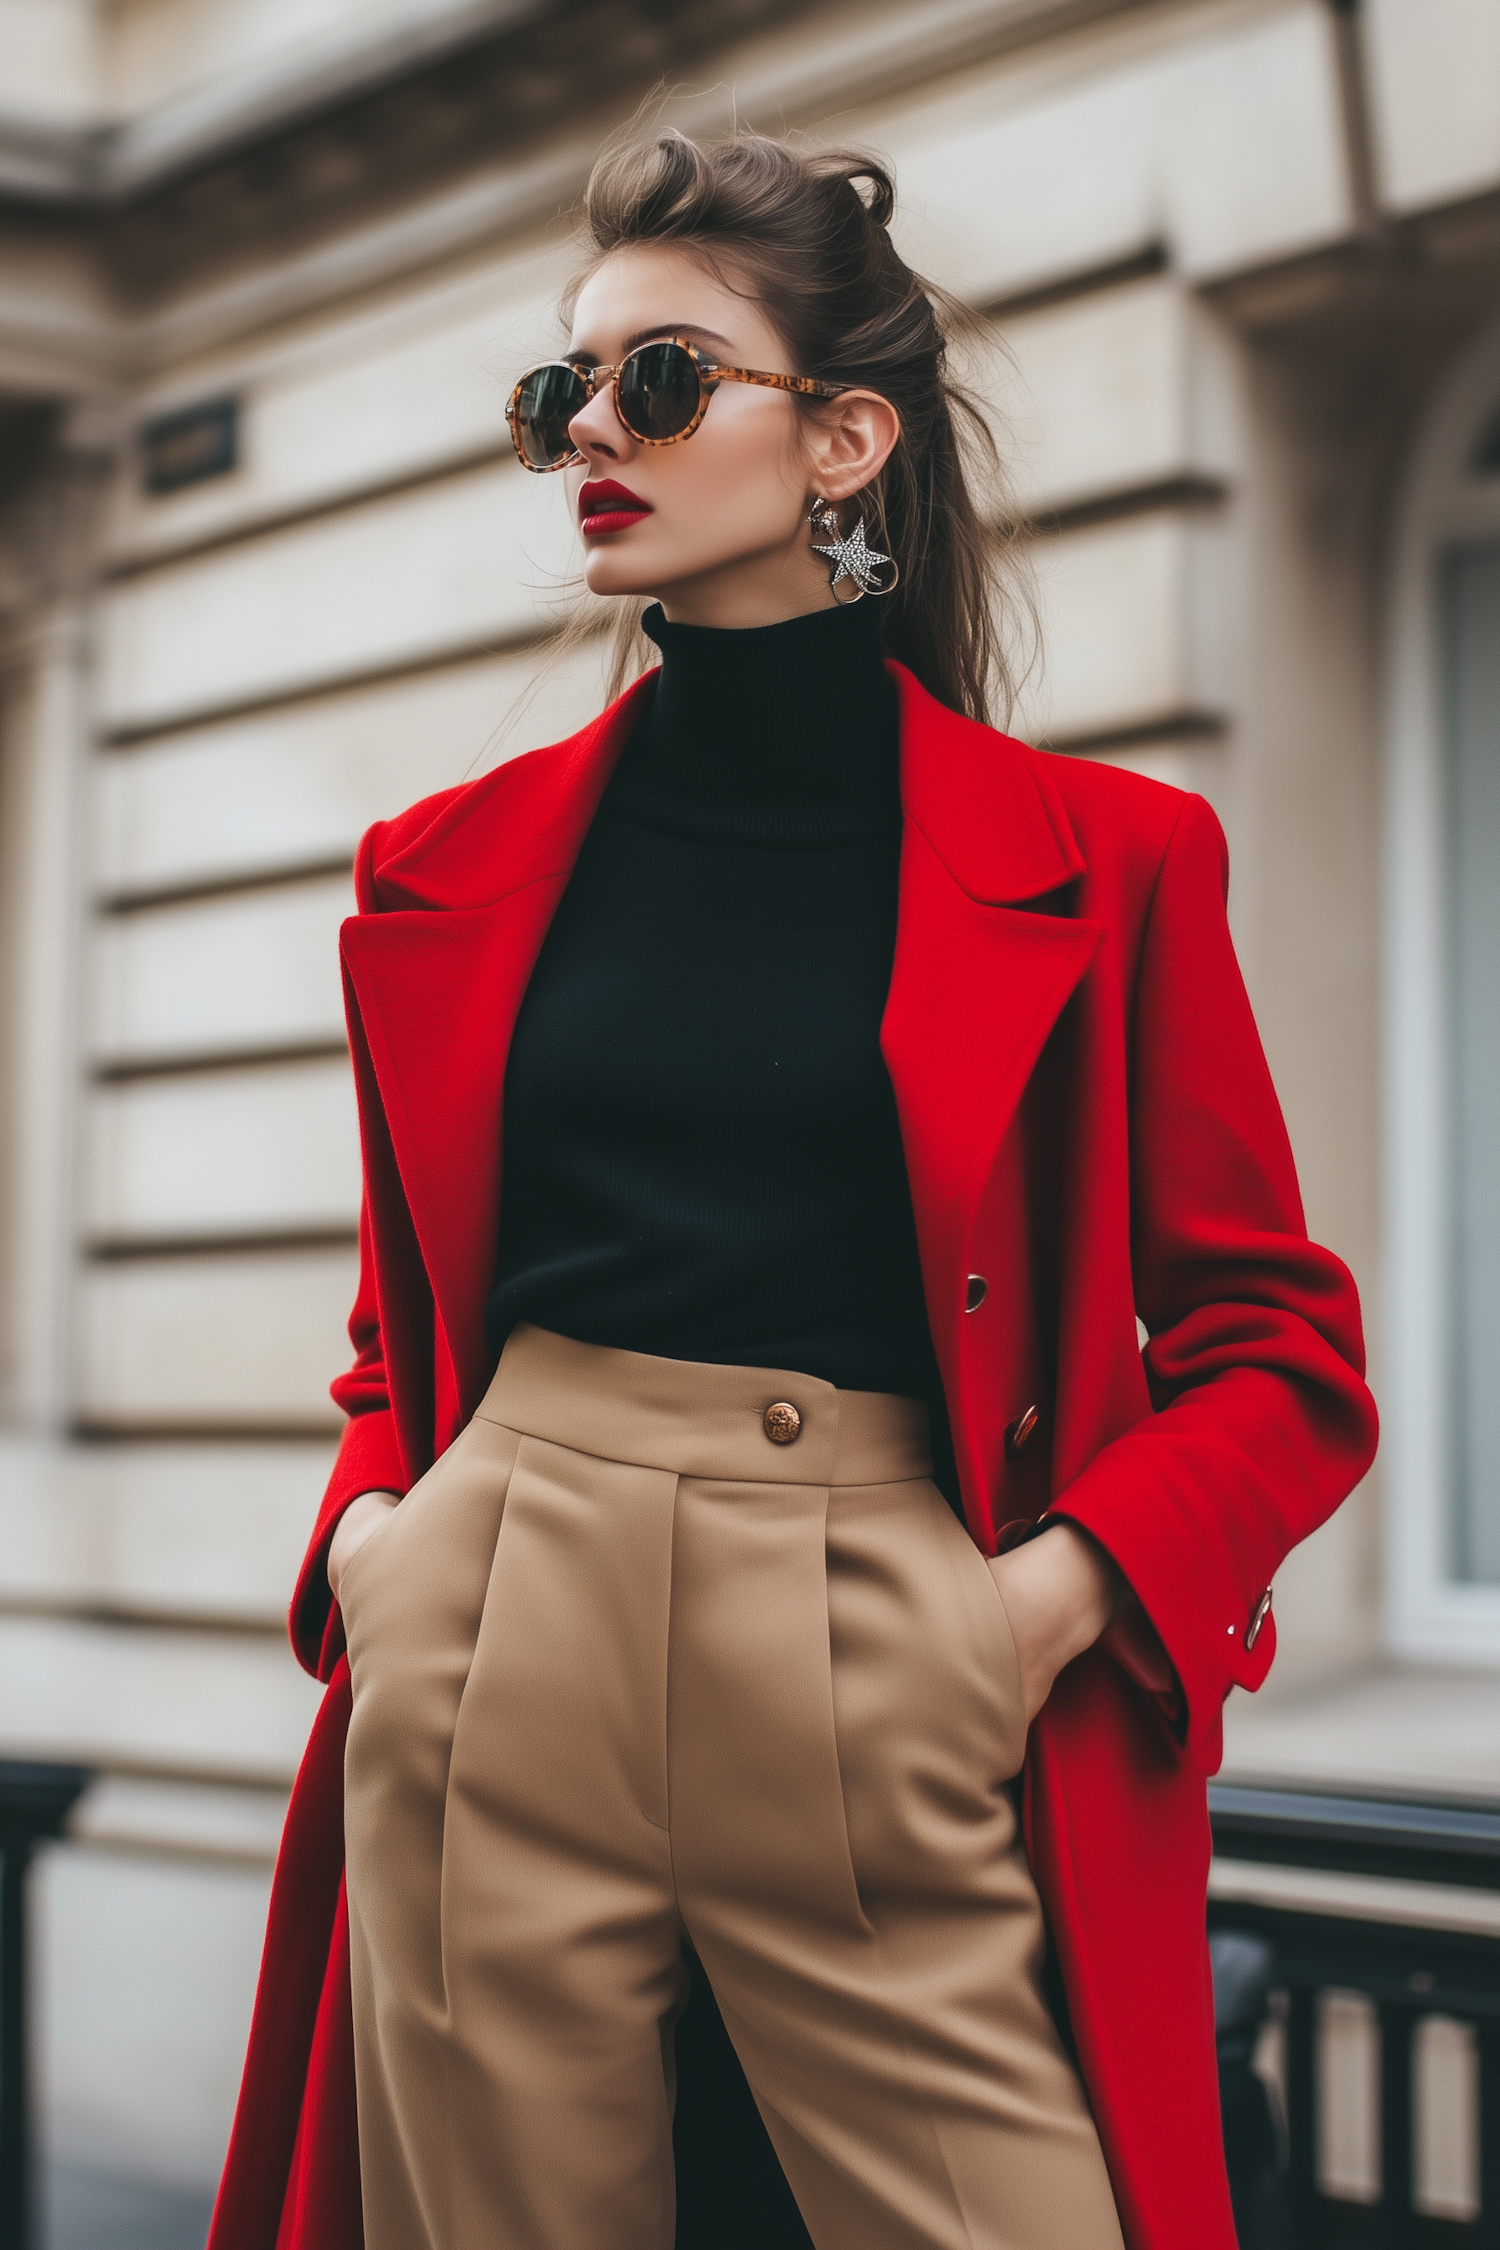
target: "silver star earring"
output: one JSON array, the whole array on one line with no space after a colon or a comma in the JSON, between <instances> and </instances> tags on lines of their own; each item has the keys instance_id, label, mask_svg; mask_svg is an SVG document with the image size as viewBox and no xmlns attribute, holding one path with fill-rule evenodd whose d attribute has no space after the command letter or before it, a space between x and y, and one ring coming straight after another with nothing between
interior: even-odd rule
<instances>
[{"instance_id":1,"label":"silver star earring","mask_svg":"<svg viewBox=\"0 0 1500 2250\"><path fill-rule=\"evenodd\" d=\"M890 556L872 549L866 541L864 516L858 518L850 535L842 537L836 506L821 498L814 498L809 517L814 529L825 534L826 544L813 539L813 551L830 560L830 585L836 594L841 581L848 580L855 590L843 600L854 602L866 594L879 596L891 592L899 579L899 567ZM878 574L880 566L889 565L889 577L882 582Z\"/></svg>"}]
</instances>

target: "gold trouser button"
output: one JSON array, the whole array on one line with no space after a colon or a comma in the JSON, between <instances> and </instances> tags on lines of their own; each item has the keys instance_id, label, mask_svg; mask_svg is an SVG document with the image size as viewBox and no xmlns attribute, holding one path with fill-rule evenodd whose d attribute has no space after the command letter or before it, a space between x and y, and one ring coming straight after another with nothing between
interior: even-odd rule
<instances>
[{"instance_id":1,"label":"gold trouser button","mask_svg":"<svg viewBox=\"0 0 1500 2250\"><path fill-rule=\"evenodd\" d=\"M778 1445L786 1445L795 1441L801 1433L802 1421L799 1410L791 1402L777 1401L766 1408L763 1420L765 1432L770 1441Z\"/></svg>"}]
</instances>

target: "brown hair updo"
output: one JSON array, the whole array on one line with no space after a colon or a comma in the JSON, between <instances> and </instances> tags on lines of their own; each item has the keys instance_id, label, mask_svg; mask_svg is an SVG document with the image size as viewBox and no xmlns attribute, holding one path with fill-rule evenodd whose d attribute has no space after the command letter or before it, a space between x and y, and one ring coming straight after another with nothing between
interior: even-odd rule
<instances>
[{"instance_id":1,"label":"brown hair updo","mask_svg":"<svg viewBox=\"0 0 1500 2250\"><path fill-rule=\"evenodd\" d=\"M749 291L787 341L788 370L881 393L900 414L901 438L881 473L858 498L872 520L871 543L898 558L900 582L879 604L885 644L940 701L974 718L1009 715L1018 681L1017 656L1035 617L1000 500L1000 463L988 421L948 364L949 340L980 335L975 316L906 266L887 231L896 200L892 175L878 160L856 152L805 151L745 130L701 144L673 129L645 139L633 132L605 149L590 177L582 213L586 262L563 299L568 314L587 275L610 253L626 245L669 244L700 248L720 278ZM621 620L615 689L650 655L633 604ZM969 480L979 468L992 496L990 522L983 519Z\"/></svg>"}]
</instances>

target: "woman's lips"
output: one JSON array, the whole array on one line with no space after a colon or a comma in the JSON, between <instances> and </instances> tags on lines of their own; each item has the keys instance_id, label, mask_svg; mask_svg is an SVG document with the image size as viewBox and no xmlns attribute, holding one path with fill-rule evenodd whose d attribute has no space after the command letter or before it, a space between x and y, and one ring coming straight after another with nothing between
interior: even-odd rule
<instances>
[{"instance_id":1,"label":"woman's lips","mask_svg":"<svg viewBox=\"0 0 1500 2250\"><path fill-rule=\"evenodd\" d=\"M640 521L651 512L650 506L625 487L611 480L589 480L584 483L579 494L580 526L585 537L621 531Z\"/></svg>"}]
</instances>

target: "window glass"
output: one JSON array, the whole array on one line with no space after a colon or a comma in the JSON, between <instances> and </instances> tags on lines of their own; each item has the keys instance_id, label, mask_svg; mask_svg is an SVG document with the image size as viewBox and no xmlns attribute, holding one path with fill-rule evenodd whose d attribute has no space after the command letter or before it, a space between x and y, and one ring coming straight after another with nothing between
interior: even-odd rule
<instances>
[{"instance_id":1,"label":"window glass","mask_svg":"<svg viewBox=\"0 0 1500 2250\"><path fill-rule=\"evenodd\" d=\"M1454 1570L1459 1579L1500 1584L1500 542L1452 550L1442 564L1447 702L1448 933L1450 1180L1450 1413Z\"/></svg>"}]
</instances>

